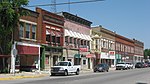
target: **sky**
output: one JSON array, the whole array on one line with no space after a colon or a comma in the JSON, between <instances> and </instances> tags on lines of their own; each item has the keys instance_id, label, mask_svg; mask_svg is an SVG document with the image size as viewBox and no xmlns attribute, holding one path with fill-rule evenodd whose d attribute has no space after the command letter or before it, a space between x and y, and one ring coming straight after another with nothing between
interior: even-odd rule
<instances>
[{"instance_id":1,"label":"sky","mask_svg":"<svg viewBox=\"0 0 150 84\"><path fill-rule=\"evenodd\" d=\"M128 38L131 39L135 38L137 40L144 42L144 49L150 48L150 8L150 0L105 0L103 1L78 4L62 5L58 5L56 6L57 10L57 12L62 12L62 11L71 13L72 14L77 15L87 20L92 22L92 26L96 26L101 25L105 28L112 31L115 31L116 33ZM29 0L29 5L50 4L51 4L51 0ZM51 12L53 12L51 8L51 6L40 6L40 8L42 8ZM68 2L69 0L56 0L56 3L59 3ZM70 0L70 3L71 2L82 1L86 1L84 0ZM32 7L28 7L29 9L33 10L36 8ZM69 12L69 8L70 6L70 10Z\"/></svg>"}]
</instances>

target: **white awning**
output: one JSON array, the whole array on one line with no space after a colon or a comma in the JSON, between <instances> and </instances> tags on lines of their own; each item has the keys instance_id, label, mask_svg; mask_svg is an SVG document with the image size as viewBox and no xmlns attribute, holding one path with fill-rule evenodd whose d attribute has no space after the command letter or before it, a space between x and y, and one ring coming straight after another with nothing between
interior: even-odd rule
<instances>
[{"instance_id":1,"label":"white awning","mask_svg":"<svg viewBox=\"0 0 150 84\"><path fill-rule=\"evenodd\" d=\"M46 35L49 35L50 33L47 29L46 31Z\"/></svg>"},{"instance_id":2,"label":"white awning","mask_svg":"<svg viewBox=\"0 0 150 84\"><path fill-rule=\"evenodd\" d=\"M67 36L77 38L86 40L90 40L91 41L92 40L90 36L88 35L83 34L76 32L74 32L70 30L65 29L65 36Z\"/></svg>"},{"instance_id":3,"label":"white awning","mask_svg":"<svg viewBox=\"0 0 150 84\"><path fill-rule=\"evenodd\" d=\"M89 36L91 35L87 35L88 40L92 41L91 37Z\"/></svg>"},{"instance_id":4,"label":"white awning","mask_svg":"<svg viewBox=\"0 0 150 84\"><path fill-rule=\"evenodd\" d=\"M82 39L87 40L85 35L83 34L81 34L82 38Z\"/></svg>"},{"instance_id":5,"label":"white awning","mask_svg":"<svg viewBox=\"0 0 150 84\"><path fill-rule=\"evenodd\" d=\"M76 38L73 32L74 31L69 30L70 36L71 37L72 37Z\"/></svg>"},{"instance_id":6,"label":"white awning","mask_svg":"<svg viewBox=\"0 0 150 84\"><path fill-rule=\"evenodd\" d=\"M67 36L70 36L70 32L66 29L63 30L65 30L65 34L63 35Z\"/></svg>"},{"instance_id":7,"label":"white awning","mask_svg":"<svg viewBox=\"0 0 150 84\"><path fill-rule=\"evenodd\" d=\"M89 41L88 35L84 35L87 41L88 39Z\"/></svg>"},{"instance_id":8,"label":"white awning","mask_svg":"<svg viewBox=\"0 0 150 84\"><path fill-rule=\"evenodd\" d=\"M75 32L73 32L75 36L73 37L78 38L79 38L78 34Z\"/></svg>"},{"instance_id":9,"label":"white awning","mask_svg":"<svg viewBox=\"0 0 150 84\"><path fill-rule=\"evenodd\" d=\"M82 39L82 37L80 33L77 33L78 37L78 38Z\"/></svg>"}]
</instances>

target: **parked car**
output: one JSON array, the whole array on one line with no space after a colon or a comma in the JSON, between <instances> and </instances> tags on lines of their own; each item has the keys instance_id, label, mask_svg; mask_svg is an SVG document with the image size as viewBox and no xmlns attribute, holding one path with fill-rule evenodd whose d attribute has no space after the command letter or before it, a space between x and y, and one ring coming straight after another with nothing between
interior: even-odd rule
<instances>
[{"instance_id":1,"label":"parked car","mask_svg":"<svg viewBox=\"0 0 150 84\"><path fill-rule=\"evenodd\" d=\"M103 72L107 71L108 73L109 69L109 65L105 63L100 63L102 64L98 64L95 66L93 71L95 72L99 71L97 72Z\"/></svg>"},{"instance_id":2,"label":"parked car","mask_svg":"<svg viewBox=\"0 0 150 84\"><path fill-rule=\"evenodd\" d=\"M117 63L116 68L116 70L124 70L128 69L128 65L124 62L119 62L121 63Z\"/></svg>"},{"instance_id":3,"label":"parked car","mask_svg":"<svg viewBox=\"0 0 150 84\"><path fill-rule=\"evenodd\" d=\"M128 67L128 69L133 69L133 63L129 62L126 62L126 63Z\"/></svg>"},{"instance_id":4,"label":"parked car","mask_svg":"<svg viewBox=\"0 0 150 84\"><path fill-rule=\"evenodd\" d=\"M150 62L148 62L148 67L150 67Z\"/></svg>"},{"instance_id":5,"label":"parked car","mask_svg":"<svg viewBox=\"0 0 150 84\"><path fill-rule=\"evenodd\" d=\"M138 62L135 64L135 68L144 68L144 63L142 62Z\"/></svg>"},{"instance_id":6,"label":"parked car","mask_svg":"<svg viewBox=\"0 0 150 84\"><path fill-rule=\"evenodd\" d=\"M144 68L148 67L149 66L148 63L144 63Z\"/></svg>"},{"instance_id":7,"label":"parked car","mask_svg":"<svg viewBox=\"0 0 150 84\"><path fill-rule=\"evenodd\" d=\"M74 74L79 75L80 69L80 65L73 65L73 63L69 61L60 61L62 62L58 62L55 66L51 67L51 75L60 74L68 75L68 73L76 73Z\"/></svg>"}]
</instances>

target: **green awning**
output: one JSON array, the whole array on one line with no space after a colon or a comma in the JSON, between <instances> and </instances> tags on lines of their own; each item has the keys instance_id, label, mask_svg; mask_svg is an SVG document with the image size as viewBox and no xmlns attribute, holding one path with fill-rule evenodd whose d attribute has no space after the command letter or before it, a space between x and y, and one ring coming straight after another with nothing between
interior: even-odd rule
<instances>
[{"instance_id":1,"label":"green awning","mask_svg":"<svg viewBox=\"0 0 150 84\"><path fill-rule=\"evenodd\" d=\"M76 54L75 53L74 58L81 58L81 55L80 54Z\"/></svg>"}]
</instances>

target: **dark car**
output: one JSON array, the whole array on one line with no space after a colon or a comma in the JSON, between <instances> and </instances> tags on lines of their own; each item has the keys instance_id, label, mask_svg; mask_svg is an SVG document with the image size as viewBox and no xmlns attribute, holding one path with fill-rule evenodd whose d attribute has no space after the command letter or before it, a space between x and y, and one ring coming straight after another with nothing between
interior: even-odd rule
<instances>
[{"instance_id":1,"label":"dark car","mask_svg":"<svg viewBox=\"0 0 150 84\"><path fill-rule=\"evenodd\" d=\"M144 68L144 63L142 62L138 62L135 64L135 68Z\"/></svg>"},{"instance_id":2,"label":"dark car","mask_svg":"<svg viewBox=\"0 0 150 84\"><path fill-rule=\"evenodd\" d=\"M148 67L150 67L150 62L148 62Z\"/></svg>"},{"instance_id":3,"label":"dark car","mask_svg":"<svg viewBox=\"0 0 150 84\"><path fill-rule=\"evenodd\" d=\"M94 72L103 72L107 71L108 72L109 71L109 67L108 64L102 63L101 64L97 64L94 68Z\"/></svg>"}]
</instances>

